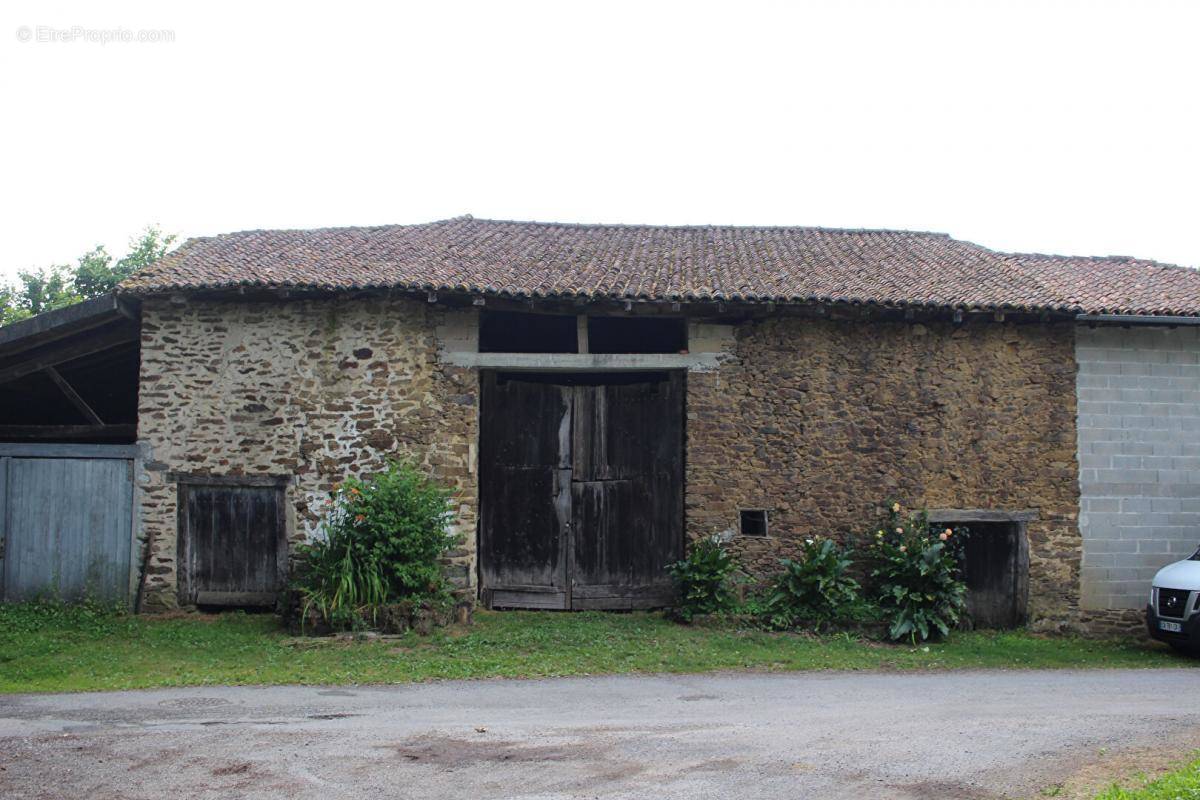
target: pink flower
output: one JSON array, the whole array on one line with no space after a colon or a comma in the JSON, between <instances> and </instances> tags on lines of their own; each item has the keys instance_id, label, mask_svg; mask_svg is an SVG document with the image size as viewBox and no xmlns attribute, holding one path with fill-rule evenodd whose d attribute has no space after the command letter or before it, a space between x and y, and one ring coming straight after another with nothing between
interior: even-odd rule
<instances>
[{"instance_id":1,"label":"pink flower","mask_svg":"<svg viewBox=\"0 0 1200 800\"><path fill-rule=\"evenodd\" d=\"M905 545L901 545L898 550L902 553L906 552L907 549Z\"/></svg>"},{"instance_id":2,"label":"pink flower","mask_svg":"<svg viewBox=\"0 0 1200 800\"><path fill-rule=\"evenodd\" d=\"M903 534L904 530L903 527L897 527L894 531L898 534Z\"/></svg>"},{"instance_id":3,"label":"pink flower","mask_svg":"<svg viewBox=\"0 0 1200 800\"><path fill-rule=\"evenodd\" d=\"M948 539L948 535L946 532L942 532L944 533L939 534L939 539L944 542Z\"/></svg>"}]
</instances>

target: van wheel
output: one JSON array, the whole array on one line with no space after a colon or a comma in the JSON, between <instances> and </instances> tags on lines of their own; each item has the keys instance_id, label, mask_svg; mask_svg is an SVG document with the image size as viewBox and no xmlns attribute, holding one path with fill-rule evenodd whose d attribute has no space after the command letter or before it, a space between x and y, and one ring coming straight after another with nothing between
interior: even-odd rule
<instances>
[{"instance_id":1,"label":"van wheel","mask_svg":"<svg viewBox=\"0 0 1200 800\"><path fill-rule=\"evenodd\" d=\"M1193 657L1200 657L1200 650L1198 650L1196 646L1188 643L1171 641L1169 644L1172 649L1181 654Z\"/></svg>"}]
</instances>

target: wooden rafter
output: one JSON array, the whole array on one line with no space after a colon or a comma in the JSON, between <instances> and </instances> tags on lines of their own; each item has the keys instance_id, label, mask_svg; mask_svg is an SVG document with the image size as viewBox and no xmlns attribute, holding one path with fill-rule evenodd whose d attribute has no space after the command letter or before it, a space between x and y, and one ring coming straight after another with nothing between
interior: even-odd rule
<instances>
[{"instance_id":1,"label":"wooden rafter","mask_svg":"<svg viewBox=\"0 0 1200 800\"><path fill-rule=\"evenodd\" d=\"M137 332L128 328L121 328L82 339L67 346L59 347L49 352L38 355L4 368L0 370L0 383L6 383L36 372L85 356L137 340Z\"/></svg>"},{"instance_id":2,"label":"wooden rafter","mask_svg":"<svg viewBox=\"0 0 1200 800\"><path fill-rule=\"evenodd\" d=\"M47 366L44 371L92 425L103 426L104 422L91 407L53 366Z\"/></svg>"}]
</instances>

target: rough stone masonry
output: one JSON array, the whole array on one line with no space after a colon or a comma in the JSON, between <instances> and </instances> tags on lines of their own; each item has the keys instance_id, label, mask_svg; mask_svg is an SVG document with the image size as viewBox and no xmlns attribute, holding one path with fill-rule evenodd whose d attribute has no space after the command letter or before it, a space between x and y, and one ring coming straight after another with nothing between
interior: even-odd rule
<instances>
[{"instance_id":1,"label":"rough stone masonry","mask_svg":"<svg viewBox=\"0 0 1200 800\"><path fill-rule=\"evenodd\" d=\"M1030 524L1030 611L1033 618L1067 619L1079 608L1078 466L1075 459L1075 365L1073 324L979 320L960 324L777 316L732 326L727 336L713 336L709 326L705 345L724 349L719 368L690 371L687 380L686 531L693 538L737 527L738 508L767 508L771 516L770 537L737 539L734 545L754 573L769 574L797 543L813 533L843 537L865 532L885 495L932 508L1000 508L1038 512ZM147 299L143 306L139 440L147 454L139 480L142 531L148 539L147 607L162 608L176 604L176 490L167 473L288 476L289 539L294 543L313 535L331 486L346 476L379 469L389 457L411 457L454 489L462 544L447 564L457 583L473 588L477 513L477 369L449 365L438 331L462 331L461 312L400 298L341 296L309 300ZM447 314L460 314L457 325L445 326Z\"/></svg>"},{"instance_id":2,"label":"rough stone masonry","mask_svg":"<svg viewBox=\"0 0 1200 800\"><path fill-rule=\"evenodd\" d=\"M275 475L295 478L287 490L289 541L306 541L317 529L323 504L334 484L349 474L368 474L381 468L389 458L408 457L453 488L457 502L456 527L464 546L450 554L451 579L466 587L472 577L476 511L475 453L477 380L469 371L439 364L434 332L442 313L430 305L401 299L339 297L321 300L285 302L189 301L175 304L165 299L148 299L143 306L141 378L139 400L139 440L146 452L139 484L141 528L150 545L145 594L148 609L176 605L176 489L167 472L221 475Z\"/></svg>"}]
</instances>

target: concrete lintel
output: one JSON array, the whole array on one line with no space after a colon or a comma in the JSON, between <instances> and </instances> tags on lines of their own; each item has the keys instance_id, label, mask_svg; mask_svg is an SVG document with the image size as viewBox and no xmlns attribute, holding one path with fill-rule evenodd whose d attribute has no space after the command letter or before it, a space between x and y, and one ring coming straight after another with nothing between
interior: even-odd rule
<instances>
[{"instance_id":1,"label":"concrete lintel","mask_svg":"<svg viewBox=\"0 0 1200 800\"><path fill-rule=\"evenodd\" d=\"M457 351L448 351L442 354L443 363L454 366L473 368L499 368L515 370L552 371L560 370L569 371L643 370L686 369L692 371L714 371L729 355L721 353L659 354L548 354L526 353L484 353Z\"/></svg>"}]
</instances>

